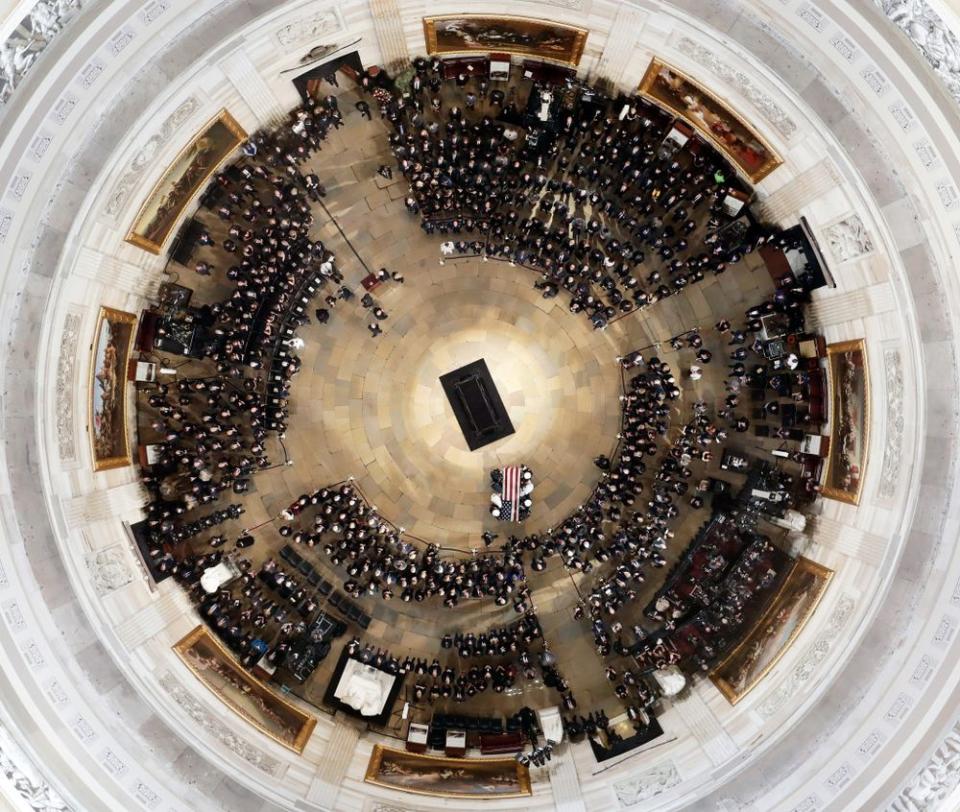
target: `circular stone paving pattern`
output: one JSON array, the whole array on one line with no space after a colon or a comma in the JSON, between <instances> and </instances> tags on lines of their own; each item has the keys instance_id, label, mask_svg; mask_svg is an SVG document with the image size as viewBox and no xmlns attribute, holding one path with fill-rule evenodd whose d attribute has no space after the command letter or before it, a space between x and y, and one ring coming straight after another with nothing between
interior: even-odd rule
<instances>
[{"instance_id":1,"label":"circular stone paving pattern","mask_svg":"<svg viewBox=\"0 0 960 812\"><path fill-rule=\"evenodd\" d=\"M488 510L490 469L522 462L533 469L536 481L534 513L523 529L526 534L550 528L574 511L590 494L599 477L592 458L612 450L619 427L620 371L615 357L624 350L625 335L615 324L603 332L594 331L586 317L569 313L560 299L544 300L532 286L533 277L505 263L464 260L421 271L404 285L386 284L374 293L390 315L382 335L372 341L358 322L364 315L360 308L342 304L328 324L304 329L303 369L293 389L290 426L286 442L301 482L314 488L353 476L366 497L383 515L411 535L449 547L475 547L484 528L493 525ZM516 433L470 452L438 377L479 359L485 360Z\"/></svg>"}]
</instances>

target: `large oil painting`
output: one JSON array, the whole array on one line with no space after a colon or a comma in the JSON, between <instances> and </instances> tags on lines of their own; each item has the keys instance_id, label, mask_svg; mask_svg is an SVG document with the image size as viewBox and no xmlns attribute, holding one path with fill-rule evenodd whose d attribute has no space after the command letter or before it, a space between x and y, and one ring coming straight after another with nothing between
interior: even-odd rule
<instances>
[{"instance_id":1,"label":"large oil painting","mask_svg":"<svg viewBox=\"0 0 960 812\"><path fill-rule=\"evenodd\" d=\"M316 724L316 719L281 697L245 671L234 659L226 648L203 626L199 626L174 646L174 650L199 680L233 711L248 721L265 734L297 753L302 753Z\"/></svg>"},{"instance_id":2,"label":"large oil painting","mask_svg":"<svg viewBox=\"0 0 960 812\"><path fill-rule=\"evenodd\" d=\"M532 794L528 768L512 758L484 758L462 759L422 755L375 745L368 765L365 782L407 792L445 797L479 799L488 798L506 798Z\"/></svg>"},{"instance_id":3,"label":"large oil painting","mask_svg":"<svg viewBox=\"0 0 960 812\"><path fill-rule=\"evenodd\" d=\"M125 466L131 463L127 428L126 398L127 363L136 319L136 315L101 306L95 331L90 384L90 434L94 467L96 471Z\"/></svg>"},{"instance_id":4,"label":"large oil painting","mask_svg":"<svg viewBox=\"0 0 960 812\"><path fill-rule=\"evenodd\" d=\"M833 575L833 571L801 556L796 562L768 608L744 638L709 676L731 704L735 704L753 689L776 664L799 634L819 603Z\"/></svg>"},{"instance_id":5,"label":"large oil painting","mask_svg":"<svg viewBox=\"0 0 960 812\"><path fill-rule=\"evenodd\" d=\"M143 204L127 237L127 241L153 254L159 254L171 233L175 230L181 215L195 195L218 168L247 138L246 133L226 110L222 110L181 152L162 176Z\"/></svg>"},{"instance_id":6,"label":"large oil painting","mask_svg":"<svg viewBox=\"0 0 960 812\"><path fill-rule=\"evenodd\" d=\"M832 432L826 475L822 492L824 496L853 504L859 504L866 463L869 434L869 383L864 340L860 339L827 345L827 359L832 396L831 408Z\"/></svg>"},{"instance_id":7,"label":"large oil painting","mask_svg":"<svg viewBox=\"0 0 960 812\"><path fill-rule=\"evenodd\" d=\"M424 18L423 25L428 54L480 52L503 52L559 61L572 65L580 64L587 36L587 30L550 21L526 17L459 14Z\"/></svg>"},{"instance_id":8,"label":"large oil painting","mask_svg":"<svg viewBox=\"0 0 960 812\"><path fill-rule=\"evenodd\" d=\"M657 59L652 59L639 88L642 94L686 120L715 145L735 164L752 183L757 183L782 164L782 160L758 134L722 102L681 72Z\"/></svg>"}]
</instances>

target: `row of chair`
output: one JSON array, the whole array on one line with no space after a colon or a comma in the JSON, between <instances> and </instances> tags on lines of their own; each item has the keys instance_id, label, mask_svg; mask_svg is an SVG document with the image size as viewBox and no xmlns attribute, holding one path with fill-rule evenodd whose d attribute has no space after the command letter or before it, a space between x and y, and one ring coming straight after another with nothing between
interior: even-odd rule
<instances>
[{"instance_id":1,"label":"row of chair","mask_svg":"<svg viewBox=\"0 0 960 812\"><path fill-rule=\"evenodd\" d=\"M303 575L312 586L316 587L319 594L325 597L329 595L333 589L333 585L322 577L314 568L310 562L303 559L291 546L287 545L279 553L280 557L296 569L299 573Z\"/></svg>"}]
</instances>

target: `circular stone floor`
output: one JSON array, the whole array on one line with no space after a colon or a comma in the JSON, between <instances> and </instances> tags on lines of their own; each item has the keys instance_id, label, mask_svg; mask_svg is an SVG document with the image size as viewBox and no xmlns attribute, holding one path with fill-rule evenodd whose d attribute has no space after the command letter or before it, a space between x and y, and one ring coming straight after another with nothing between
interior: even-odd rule
<instances>
[{"instance_id":1,"label":"circular stone floor","mask_svg":"<svg viewBox=\"0 0 960 812\"><path fill-rule=\"evenodd\" d=\"M570 313L560 299L544 300L532 286L532 275L505 263L459 260L421 269L403 285L388 282L373 293L391 317L382 323L385 332L374 340L365 329L368 314L353 302L339 304L327 325L314 324L301 331L303 368L295 381L286 444L301 483L317 487L354 476L364 495L385 517L416 537L463 549L478 546L481 530L498 525L488 513L490 469L520 462L533 468L536 483L534 511L524 526L501 525L530 533L550 528L571 513L591 493L599 474L591 459L614 448L620 420L620 375L616 357L625 348L626 336L617 325L595 332L586 317ZM481 358L485 360L515 429L515 434L470 452L438 379L442 375Z\"/></svg>"}]
</instances>

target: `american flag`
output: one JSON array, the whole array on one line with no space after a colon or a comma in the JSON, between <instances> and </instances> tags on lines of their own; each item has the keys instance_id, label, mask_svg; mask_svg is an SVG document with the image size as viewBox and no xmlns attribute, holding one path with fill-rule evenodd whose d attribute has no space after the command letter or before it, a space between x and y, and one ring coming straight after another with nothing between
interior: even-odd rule
<instances>
[{"instance_id":1,"label":"american flag","mask_svg":"<svg viewBox=\"0 0 960 812\"><path fill-rule=\"evenodd\" d=\"M502 489L501 496L503 504L503 512L509 511L509 520L515 522L519 521L520 486L521 482L521 466L506 466L503 471Z\"/></svg>"}]
</instances>

